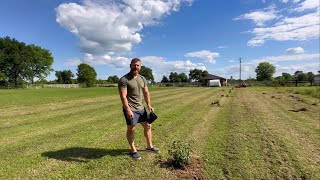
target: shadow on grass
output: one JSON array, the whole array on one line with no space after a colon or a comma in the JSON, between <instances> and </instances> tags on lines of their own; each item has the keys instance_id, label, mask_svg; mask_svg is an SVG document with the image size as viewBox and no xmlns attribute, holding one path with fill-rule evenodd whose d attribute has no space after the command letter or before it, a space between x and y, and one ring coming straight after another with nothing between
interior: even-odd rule
<instances>
[{"instance_id":1,"label":"shadow on grass","mask_svg":"<svg viewBox=\"0 0 320 180\"><path fill-rule=\"evenodd\" d=\"M55 151L50 151L42 153L41 156L55 159L64 161L83 162L87 162L92 159L98 159L104 156L115 156L128 155L128 149L109 149L89 148L77 147L74 147L65 149L61 150Z\"/></svg>"}]
</instances>

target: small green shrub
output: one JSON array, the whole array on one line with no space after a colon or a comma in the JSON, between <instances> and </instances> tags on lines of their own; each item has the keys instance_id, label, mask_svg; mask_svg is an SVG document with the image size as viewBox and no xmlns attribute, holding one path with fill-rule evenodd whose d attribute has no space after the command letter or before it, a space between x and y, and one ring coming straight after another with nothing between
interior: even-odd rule
<instances>
[{"instance_id":1,"label":"small green shrub","mask_svg":"<svg viewBox=\"0 0 320 180\"><path fill-rule=\"evenodd\" d=\"M168 151L169 155L173 157L172 158L171 164L175 167L183 167L189 164L191 160L192 153L191 144L194 142L184 143L180 141L174 141L171 146L171 147Z\"/></svg>"}]
</instances>

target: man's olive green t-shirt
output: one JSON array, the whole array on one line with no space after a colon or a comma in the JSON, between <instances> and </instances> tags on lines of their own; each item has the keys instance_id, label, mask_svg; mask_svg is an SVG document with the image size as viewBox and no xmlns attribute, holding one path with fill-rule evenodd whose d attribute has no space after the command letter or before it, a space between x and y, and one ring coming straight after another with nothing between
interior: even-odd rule
<instances>
[{"instance_id":1,"label":"man's olive green t-shirt","mask_svg":"<svg viewBox=\"0 0 320 180\"><path fill-rule=\"evenodd\" d=\"M129 106L130 107L132 111L139 111L143 109L144 107L142 103L143 97L144 96L143 93L142 88L146 87L147 86L147 82L145 78L139 74L135 79L129 72L128 74L127 74L120 78L118 85L119 92L119 94L121 89L126 88L127 90L127 98Z\"/></svg>"}]
</instances>

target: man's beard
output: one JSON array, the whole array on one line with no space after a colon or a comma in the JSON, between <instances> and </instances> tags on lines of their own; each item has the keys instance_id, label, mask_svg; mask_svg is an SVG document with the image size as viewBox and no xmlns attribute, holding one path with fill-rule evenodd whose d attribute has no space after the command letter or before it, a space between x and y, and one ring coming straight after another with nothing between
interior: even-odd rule
<instances>
[{"instance_id":1,"label":"man's beard","mask_svg":"<svg viewBox=\"0 0 320 180\"><path fill-rule=\"evenodd\" d=\"M140 71L136 69L131 69L131 73L134 75L140 74L139 73Z\"/></svg>"}]
</instances>

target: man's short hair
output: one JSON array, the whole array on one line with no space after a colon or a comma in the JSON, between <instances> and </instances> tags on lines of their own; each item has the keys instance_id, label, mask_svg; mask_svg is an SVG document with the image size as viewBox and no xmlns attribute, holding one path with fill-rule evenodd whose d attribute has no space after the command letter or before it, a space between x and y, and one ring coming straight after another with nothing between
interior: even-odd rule
<instances>
[{"instance_id":1,"label":"man's short hair","mask_svg":"<svg viewBox=\"0 0 320 180\"><path fill-rule=\"evenodd\" d=\"M130 64L140 61L140 62L142 61L138 58L134 58L132 59Z\"/></svg>"}]
</instances>

